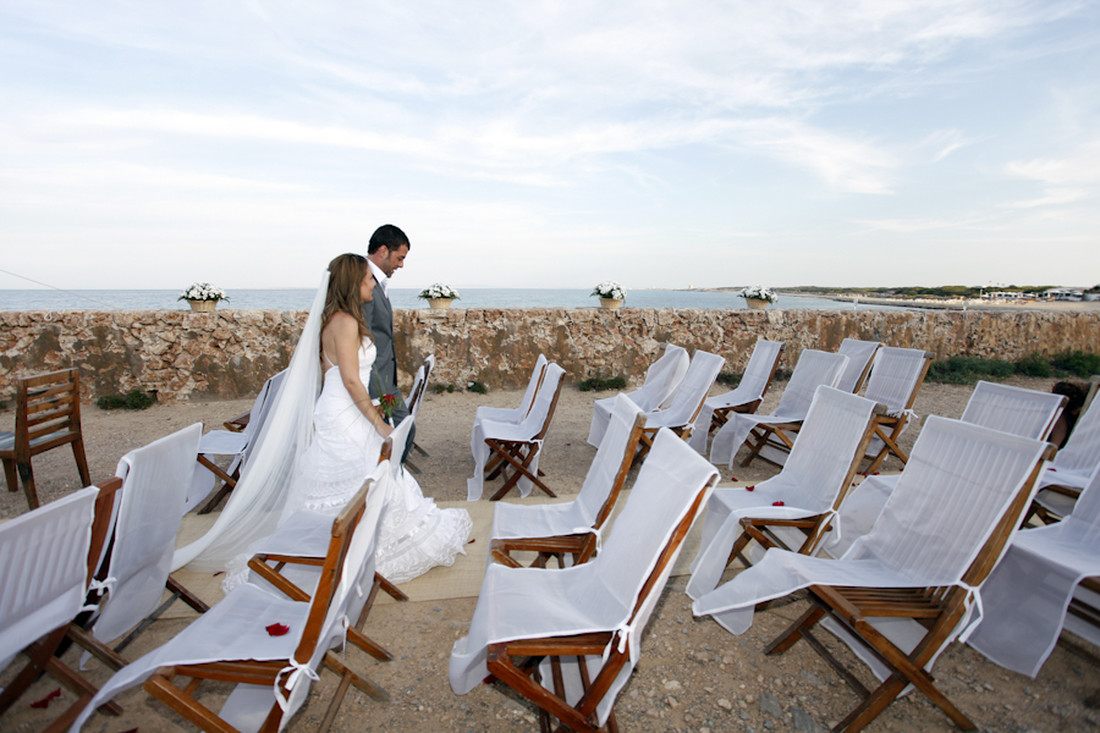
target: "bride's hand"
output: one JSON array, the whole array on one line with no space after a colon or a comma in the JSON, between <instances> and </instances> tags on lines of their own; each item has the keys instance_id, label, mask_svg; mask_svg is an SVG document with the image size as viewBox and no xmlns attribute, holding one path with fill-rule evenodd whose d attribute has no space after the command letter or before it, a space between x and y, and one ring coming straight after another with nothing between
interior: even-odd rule
<instances>
[{"instance_id":1,"label":"bride's hand","mask_svg":"<svg viewBox=\"0 0 1100 733\"><path fill-rule=\"evenodd\" d=\"M393 432L394 428L384 421L383 421L381 426L376 426L377 431L384 440L387 437Z\"/></svg>"}]
</instances>

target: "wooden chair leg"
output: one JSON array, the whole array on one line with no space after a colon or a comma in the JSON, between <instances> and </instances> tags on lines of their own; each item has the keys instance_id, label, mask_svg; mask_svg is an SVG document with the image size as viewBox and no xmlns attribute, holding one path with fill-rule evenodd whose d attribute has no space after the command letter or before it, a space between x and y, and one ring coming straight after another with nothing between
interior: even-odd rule
<instances>
[{"instance_id":1,"label":"wooden chair leg","mask_svg":"<svg viewBox=\"0 0 1100 733\"><path fill-rule=\"evenodd\" d=\"M7 491L14 492L18 490L19 484L18 475L15 462L14 460L5 458L3 461Z\"/></svg>"},{"instance_id":2,"label":"wooden chair leg","mask_svg":"<svg viewBox=\"0 0 1100 733\"><path fill-rule=\"evenodd\" d=\"M409 601L408 596L390 581L380 574L375 573L375 583L379 588L398 601Z\"/></svg>"},{"instance_id":3,"label":"wooden chair leg","mask_svg":"<svg viewBox=\"0 0 1100 733\"><path fill-rule=\"evenodd\" d=\"M82 486L88 486L92 483L84 446L82 439L78 439L71 443L72 449L77 466L79 475L82 482Z\"/></svg>"},{"instance_id":4,"label":"wooden chair leg","mask_svg":"<svg viewBox=\"0 0 1100 733\"><path fill-rule=\"evenodd\" d=\"M39 500L36 491L32 468L29 461L26 463L18 463L18 471L28 505L28 508L33 510L40 506Z\"/></svg>"}]
</instances>

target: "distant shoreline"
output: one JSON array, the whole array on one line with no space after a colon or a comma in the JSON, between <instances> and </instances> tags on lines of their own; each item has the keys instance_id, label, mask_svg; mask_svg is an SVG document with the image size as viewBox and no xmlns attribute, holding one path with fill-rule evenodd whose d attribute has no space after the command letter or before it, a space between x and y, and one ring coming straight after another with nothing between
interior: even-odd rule
<instances>
[{"instance_id":1,"label":"distant shoreline","mask_svg":"<svg viewBox=\"0 0 1100 733\"><path fill-rule=\"evenodd\" d=\"M856 306L861 305L890 306L904 308L963 311L972 310L1004 311L1018 310L1035 310L1057 312L1100 312L1100 301L997 301L961 298L955 299L912 299L888 297L860 296L846 294L775 289L777 295L784 297L824 299ZM685 290L711 292L736 292L741 288L691 288Z\"/></svg>"}]
</instances>

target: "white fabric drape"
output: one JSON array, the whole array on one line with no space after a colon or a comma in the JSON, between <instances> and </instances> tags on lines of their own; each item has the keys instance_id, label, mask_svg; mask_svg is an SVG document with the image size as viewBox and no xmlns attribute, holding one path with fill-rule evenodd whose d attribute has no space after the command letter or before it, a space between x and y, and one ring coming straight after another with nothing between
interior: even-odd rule
<instances>
[{"instance_id":1,"label":"white fabric drape","mask_svg":"<svg viewBox=\"0 0 1100 733\"><path fill-rule=\"evenodd\" d=\"M223 570L232 559L244 551L253 541L274 531L280 517L294 474L295 462L308 445L312 434L312 414L321 385L320 354L321 317L327 289L328 275L326 270L314 299L303 331L290 362L283 384L270 408L271 412L264 426L254 438L249 461L222 511L209 531L194 542L176 551L172 565L173 570L188 564L195 570Z\"/></svg>"},{"instance_id":2,"label":"white fabric drape","mask_svg":"<svg viewBox=\"0 0 1100 733\"><path fill-rule=\"evenodd\" d=\"M984 611L982 621L967 643L998 664L1034 678L1053 649L1067 619L1067 608L1081 580L1100 575L1100 470L1098 470L1080 497L1072 514L1055 525L1023 530L1017 533L1009 550L990 576L982 591ZM1100 628L1085 623L1072 629L1094 644L1100 643Z\"/></svg>"},{"instance_id":3,"label":"white fabric drape","mask_svg":"<svg viewBox=\"0 0 1100 733\"><path fill-rule=\"evenodd\" d=\"M1100 412L1099 405L1094 403L1091 407L1081 414L1066 443L1049 464L1040 479L1040 488L1055 485L1079 489L1083 488L1100 465ZM1041 490L1036 501L1059 516L1065 516L1073 512L1074 498L1054 491Z\"/></svg>"},{"instance_id":4,"label":"white fabric drape","mask_svg":"<svg viewBox=\"0 0 1100 733\"><path fill-rule=\"evenodd\" d=\"M523 397L519 406L515 408L494 407L481 405L477 407L475 417L474 430L476 430L478 423L484 420L488 420L500 423L507 423L518 424L526 418L531 409L539 386L544 377L548 361L545 355L540 353L536 359L536 363L528 382Z\"/></svg>"},{"instance_id":5,"label":"white fabric drape","mask_svg":"<svg viewBox=\"0 0 1100 733\"><path fill-rule=\"evenodd\" d=\"M847 356L811 349L803 349L791 377L781 396L779 404L770 415L733 414L716 434L711 446L710 461L716 464L726 463L731 466L738 450L753 428L760 423L799 421L804 419L809 409L815 391L819 385L833 386L848 363Z\"/></svg>"},{"instance_id":6,"label":"white fabric drape","mask_svg":"<svg viewBox=\"0 0 1100 733\"><path fill-rule=\"evenodd\" d=\"M860 379L871 360L880 346L880 342L872 342L849 338L845 338L836 352L849 357L849 363L838 380L836 388L846 392L855 393L859 385Z\"/></svg>"},{"instance_id":7,"label":"white fabric drape","mask_svg":"<svg viewBox=\"0 0 1100 733\"><path fill-rule=\"evenodd\" d=\"M667 344L663 355L648 367L643 383L638 389L625 394L646 413L659 409L667 404L679 387L687 371L689 364L688 352L681 347L671 344ZM593 415L587 442L596 448L600 445L613 407L615 397L599 399L594 402Z\"/></svg>"},{"instance_id":8,"label":"white fabric drape","mask_svg":"<svg viewBox=\"0 0 1100 733\"><path fill-rule=\"evenodd\" d=\"M119 462L115 475L125 480L117 500L120 504L115 526L108 575L108 594L92 629L94 637L105 642L115 639L135 626L160 605L169 574L186 494L196 465L195 457L202 433L202 423L197 423L128 453Z\"/></svg>"},{"instance_id":9,"label":"white fabric drape","mask_svg":"<svg viewBox=\"0 0 1100 733\"><path fill-rule=\"evenodd\" d=\"M687 594L694 599L713 590L718 584L733 546L743 530L739 521L744 517L799 519L832 511L836 505L861 442L869 426L877 403L833 388L823 386L818 388L805 421L783 470L777 475L756 485L752 491L742 488L719 488L714 491L708 503L699 552L692 564L692 575L687 587ZM795 530L801 542L803 535Z\"/></svg>"},{"instance_id":10,"label":"white fabric drape","mask_svg":"<svg viewBox=\"0 0 1100 733\"><path fill-rule=\"evenodd\" d=\"M736 388L720 395L708 397L695 421L689 444L702 455L706 455L706 446L713 414L716 410L735 408L761 399L772 375L783 347L782 343L758 339L755 345L743 375Z\"/></svg>"},{"instance_id":11,"label":"white fabric drape","mask_svg":"<svg viewBox=\"0 0 1100 733\"><path fill-rule=\"evenodd\" d=\"M680 430L693 423L696 419L710 389L725 363L724 357L697 349L691 359L687 370L676 392L672 397L667 408L647 411L646 430L664 427Z\"/></svg>"},{"instance_id":12,"label":"white fabric drape","mask_svg":"<svg viewBox=\"0 0 1100 733\"><path fill-rule=\"evenodd\" d=\"M468 500L473 502L481 498L483 488L485 466L492 452L485 441L489 438L507 441L532 441L543 428L549 417L550 409L565 370L554 362L547 366L542 382L537 391L531 410L519 424L487 420L475 421L471 436L471 448L475 462L474 476L467 480ZM521 495L526 496L530 494L534 484L524 476L516 483ZM529 470L533 475L537 470L541 445L540 441L535 455L529 465Z\"/></svg>"},{"instance_id":13,"label":"white fabric drape","mask_svg":"<svg viewBox=\"0 0 1100 733\"><path fill-rule=\"evenodd\" d=\"M602 553L586 564L565 569L513 568L491 563L487 569L468 635L455 642L450 661L450 683L457 695L469 692L487 675L486 646L501 641L621 629L628 637L632 664L626 665L598 708L599 722L604 723L619 690L625 684L640 653L639 639L652 606L648 603L634 619L631 614L644 584L678 522L688 514L696 497L717 475L713 468L670 431L660 431ZM651 595L658 596L663 586L657 583Z\"/></svg>"},{"instance_id":14,"label":"white fabric drape","mask_svg":"<svg viewBox=\"0 0 1100 733\"><path fill-rule=\"evenodd\" d=\"M39 637L71 621L83 607L88 575L88 558L95 502L99 490L92 485L0 524L0 670L4 669L19 652Z\"/></svg>"}]
</instances>

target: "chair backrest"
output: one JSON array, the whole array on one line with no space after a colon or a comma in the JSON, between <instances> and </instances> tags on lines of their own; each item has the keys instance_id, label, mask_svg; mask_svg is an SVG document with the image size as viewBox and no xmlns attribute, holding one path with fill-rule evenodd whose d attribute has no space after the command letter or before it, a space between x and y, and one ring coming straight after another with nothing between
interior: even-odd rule
<instances>
[{"instance_id":1,"label":"chair backrest","mask_svg":"<svg viewBox=\"0 0 1100 733\"><path fill-rule=\"evenodd\" d=\"M887 414L896 416L912 408L931 361L931 354L922 350L893 347L881 347L876 353L865 393L866 398L887 405Z\"/></svg>"},{"instance_id":2,"label":"chair backrest","mask_svg":"<svg viewBox=\"0 0 1100 733\"><path fill-rule=\"evenodd\" d=\"M674 428L681 428L694 422L700 411L710 389L725 363L724 357L697 349L691 359L687 371L668 408L655 413L650 413L649 429L658 426Z\"/></svg>"},{"instance_id":3,"label":"chair backrest","mask_svg":"<svg viewBox=\"0 0 1100 733\"><path fill-rule=\"evenodd\" d=\"M80 386L79 373L76 367L22 378L17 381L17 389L14 452L17 461L26 462L31 456L81 438L80 413Z\"/></svg>"},{"instance_id":4,"label":"chair backrest","mask_svg":"<svg viewBox=\"0 0 1100 733\"><path fill-rule=\"evenodd\" d=\"M857 393L862 387L871 369L872 360L882 343L875 341L866 341L850 338L844 338L836 353L843 354L849 358L849 362L837 383L836 388L848 392Z\"/></svg>"},{"instance_id":5,"label":"chair backrest","mask_svg":"<svg viewBox=\"0 0 1100 733\"><path fill-rule=\"evenodd\" d=\"M103 642L114 639L137 624L159 605L170 568L183 509L196 465L194 458L202 433L202 423L195 424L128 453L120 460L115 474L123 483L110 553L108 577L112 579L108 596L93 629L94 635Z\"/></svg>"},{"instance_id":6,"label":"chair backrest","mask_svg":"<svg viewBox=\"0 0 1100 733\"><path fill-rule=\"evenodd\" d=\"M88 487L0 524L0 670L7 666L13 657L34 640L72 620L83 605L89 575L88 562L92 540L94 506L99 492L96 487Z\"/></svg>"},{"instance_id":7,"label":"chair backrest","mask_svg":"<svg viewBox=\"0 0 1100 733\"><path fill-rule=\"evenodd\" d=\"M614 504L614 500L625 482L645 424L645 413L627 395L619 393L614 400L608 425L576 499L576 505L582 516L591 523L592 527L599 528L604 524Z\"/></svg>"},{"instance_id":8,"label":"chair backrest","mask_svg":"<svg viewBox=\"0 0 1100 733\"><path fill-rule=\"evenodd\" d=\"M287 371L286 368L266 380L252 407L248 424L242 432L248 434L249 438L242 454L242 463L246 464L257 441L257 438L263 430L275 404Z\"/></svg>"},{"instance_id":9,"label":"chair backrest","mask_svg":"<svg viewBox=\"0 0 1100 733\"><path fill-rule=\"evenodd\" d=\"M428 355L418 369L407 401L406 402L410 415L414 416L418 415L421 403L428 384L431 372L434 369L435 359L434 355Z\"/></svg>"},{"instance_id":10,"label":"chair backrest","mask_svg":"<svg viewBox=\"0 0 1100 733\"><path fill-rule=\"evenodd\" d=\"M846 391L823 385L818 387L801 429L797 432L794 444L779 474L763 482L759 486L790 486L798 491L800 508L820 512L837 508L847 492L873 434L873 417L885 411L885 406Z\"/></svg>"},{"instance_id":11,"label":"chair backrest","mask_svg":"<svg viewBox=\"0 0 1100 733\"><path fill-rule=\"evenodd\" d=\"M1059 416L1067 399L1062 395L995 383L982 380L977 383L960 419L965 422L1035 439L1046 440Z\"/></svg>"},{"instance_id":12,"label":"chair backrest","mask_svg":"<svg viewBox=\"0 0 1100 733\"><path fill-rule=\"evenodd\" d=\"M856 540L842 558L847 561L874 557L892 570L924 577L929 585L951 585L965 579L972 585L980 584L992 566L975 576L969 569L979 558L983 565L998 559L1034 491L1034 482L1049 445L1044 442L941 417L929 415L912 450L908 463L869 533ZM1000 545L988 548L989 541Z\"/></svg>"},{"instance_id":13,"label":"chair backrest","mask_svg":"<svg viewBox=\"0 0 1100 733\"><path fill-rule=\"evenodd\" d=\"M529 414L533 406L537 394L544 380L548 363L548 359L544 354L540 353L537 358L518 410L523 420Z\"/></svg>"},{"instance_id":14,"label":"chair backrest","mask_svg":"<svg viewBox=\"0 0 1100 733\"><path fill-rule=\"evenodd\" d=\"M1094 548L1100 545L1100 468L1097 468L1077 499L1072 512L1056 526L1063 525L1073 531L1081 546Z\"/></svg>"},{"instance_id":15,"label":"chair backrest","mask_svg":"<svg viewBox=\"0 0 1100 733\"><path fill-rule=\"evenodd\" d=\"M762 339L758 339L737 388L742 389L751 394L762 397L767 390L775 375L784 346L783 342L775 342Z\"/></svg>"},{"instance_id":16,"label":"chair backrest","mask_svg":"<svg viewBox=\"0 0 1100 733\"><path fill-rule=\"evenodd\" d=\"M1092 375L1090 378L1088 387L1086 392L1086 396L1081 408L1081 414L1088 410L1094 401L1097 393L1100 389L1100 375Z\"/></svg>"},{"instance_id":17,"label":"chair backrest","mask_svg":"<svg viewBox=\"0 0 1100 733\"><path fill-rule=\"evenodd\" d=\"M1082 411L1065 444L1052 461L1056 469L1079 472L1089 475L1096 467L1100 466L1100 406L1094 404L1090 409Z\"/></svg>"},{"instance_id":18,"label":"chair backrest","mask_svg":"<svg viewBox=\"0 0 1100 733\"><path fill-rule=\"evenodd\" d=\"M689 366L689 354L684 348L670 343L666 345L664 354L647 369L645 380L641 386L629 395L633 402L646 412L661 408L671 399L681 385Z\"/></svg>"},{"instance_id":19,"label":"chair backrest","mask_svg":"<svg viewBox=\"0 0 1100 733\"><path fill-rule=\"evenodd\" d=\"M563 368L554 362L546 365L544 375L538 388L529 411L521 424L520 432L525 435L529 435L532 440L542 439L547 431L555 410L562 386L562 379L565 373Z\"/></svg>"},{"instance_id":20,"label":"chair backrest","mask_svg":"<svg viewBox=\"0 0 1100 733\"><path fill-rule=\"evenodd\" d=\"M817 387L822 385L834 386L848 363L846 355L803 348L789 381L780 398L775 414L783 415L805 416L812 402Z\"/></svg>"}]
</instances>

